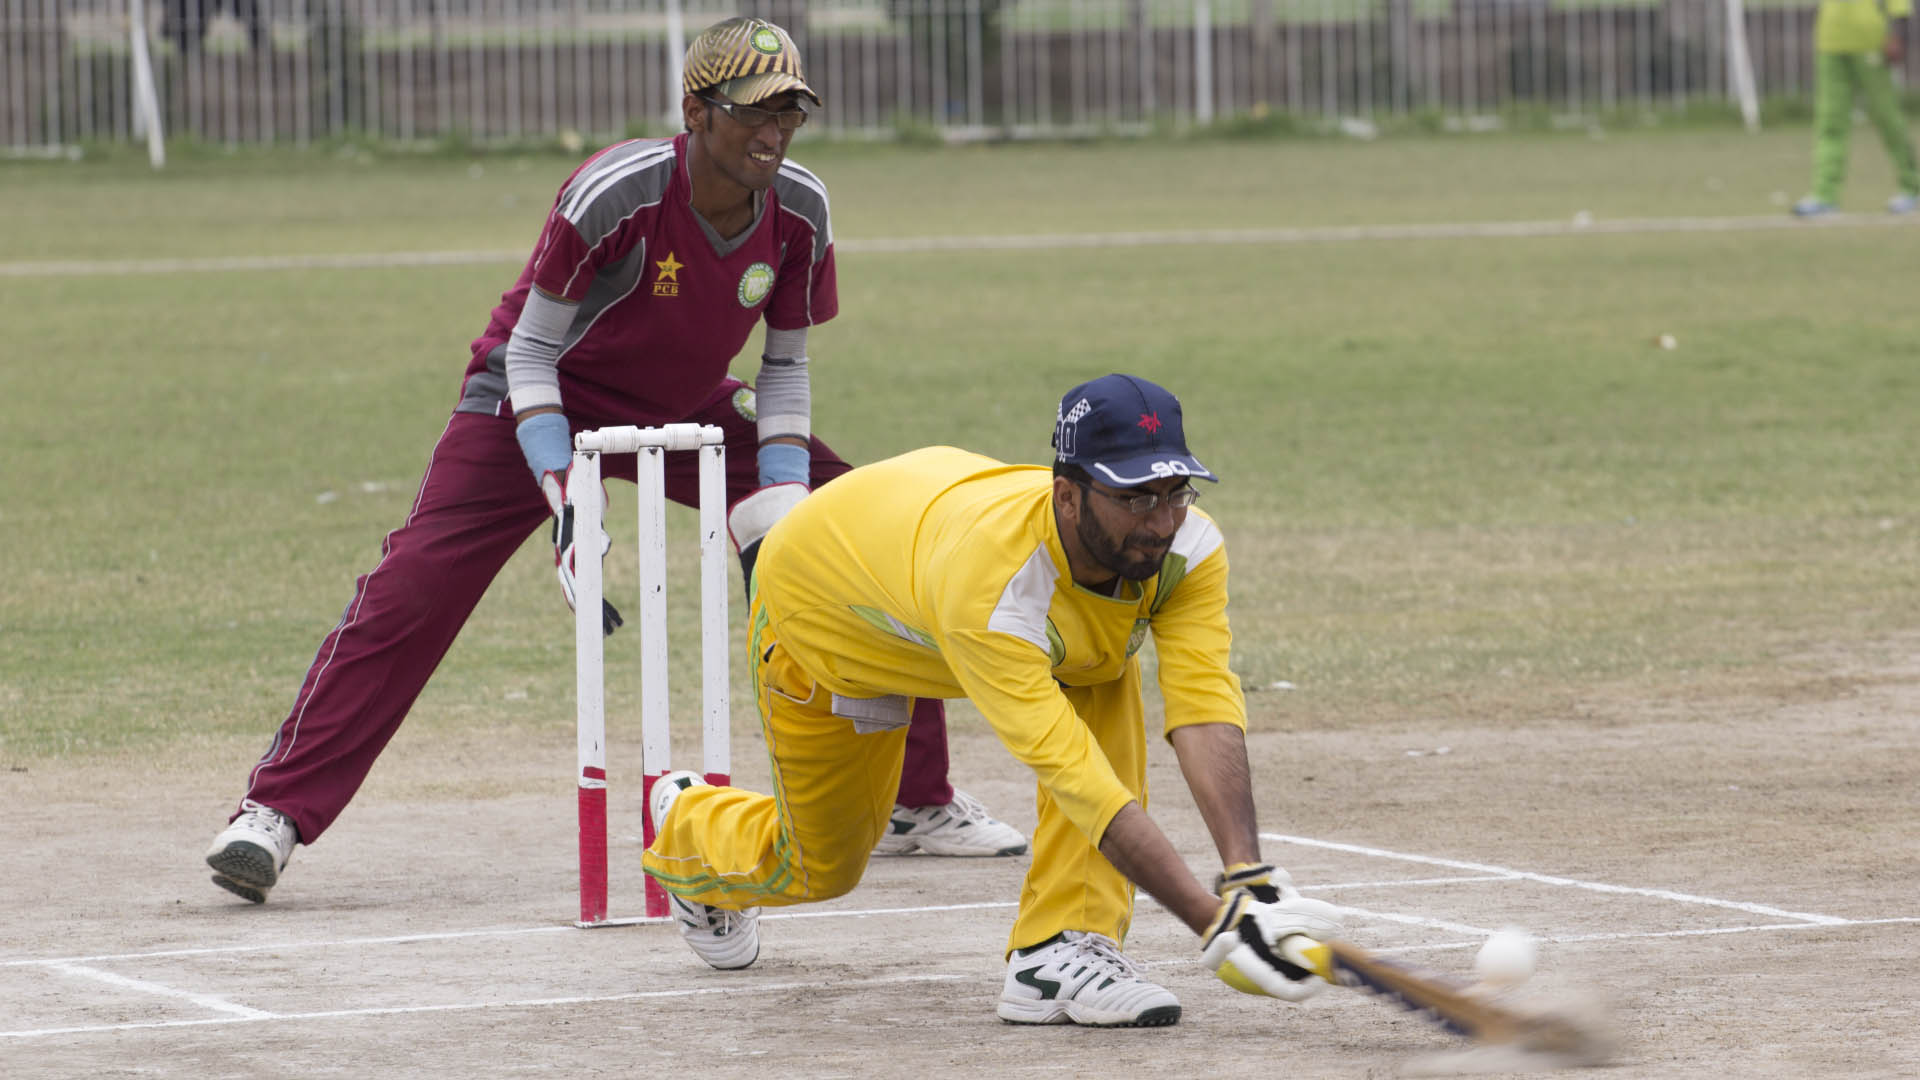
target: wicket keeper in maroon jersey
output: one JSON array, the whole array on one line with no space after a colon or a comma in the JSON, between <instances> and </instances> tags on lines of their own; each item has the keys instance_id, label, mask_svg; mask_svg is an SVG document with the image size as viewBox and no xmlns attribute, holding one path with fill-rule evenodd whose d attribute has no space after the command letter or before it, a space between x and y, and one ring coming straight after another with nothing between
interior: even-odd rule
<instances>
[{"instance_id":1,"label":"wicket keeper in maroon jersey","mask_svg":"<svg viewBox=\"0 0 1920 1080\"><path fill-rule=\"evenodd\" d=\"M805 81L797 48L784 30L764 20L734 17L702 31L687 50L682 107L686 131L671 140L633 140L613 145L585 161L563 184L526 266L475 342L454 413L436 444L410 514L386 539L379 564L360 579L340 621L320 645L288 716L251 774L239 809L206 854L217 885L259 904L276 885L295 844L317 840L349 802L496 574L532 531L550 524L562 592L572 604L572 530L565 495L573 432L607 426L689 422L722 427L727 435L729 528L748 575L762 535L808 491L850 468L812 433L807 330L837 314L834 253L825 185L786 155L790 140L821 100ZM1026 839L948 783L944 710L939 700L916 701L896 812L881 851L992 855L1024 852ZM686 454L667 459L666 495L689 506L697 501L696 462ZM729 364L764 321L763 359L753 388L729 376ZM607 474L633 480L632 457L607 460ZM604 631L613 634L621 619L610 603L603 610Z\"/></svg>"}]
</instances>

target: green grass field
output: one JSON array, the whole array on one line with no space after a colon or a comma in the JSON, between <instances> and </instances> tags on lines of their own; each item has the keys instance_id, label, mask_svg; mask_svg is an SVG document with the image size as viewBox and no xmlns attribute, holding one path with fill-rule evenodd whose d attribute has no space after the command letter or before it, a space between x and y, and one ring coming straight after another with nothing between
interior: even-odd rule
<instances>
[{"instance_id":1,"label":"green grass field","mask_svg":"<svg viewBox=\"0 0 1920 1080\"><path fill-rule=\"evenodd\" d=\"M1788 231L842 255L842 317L815 332L816 429L856 462L939 441L1019 460L1044 460L1054 400L1071 382L1113 369L1144 373L1183 394L1195 450L1227 478L1203 503L1225 524L1235 567L1236 665L1249 686L1296 685L1249 698L1260 725L1392 724L1398 716L1569 714L1590 693L1678 699L1703 687L1781 694L1818 673L1791 659L1818 648L1873 655L1919 611L1920 314L1910 300L1914 230L1813 227ZM268 735L385 531L398 524L455 395L467 344L518 267L511 259L458 267L2 276L11 345L1 406L0 763L91 753L159 755ZM1775 193L1800 194L1808 138L1792 131L1753 138L1723 133L999 146L947 150L807 144L795 153L832 185L838 239L1350 224L1779 214ZM187 157L157 176L126 160L0 165L11 206L0 261L524 249L572 158L409 158L280 153ZM571 626L537 537L501 577L416 709L415 725L546 725L571 746ZM1870 210L1890 189L1885 162L1863 135L1848 198Z\"/></svg>"}]
</instances>

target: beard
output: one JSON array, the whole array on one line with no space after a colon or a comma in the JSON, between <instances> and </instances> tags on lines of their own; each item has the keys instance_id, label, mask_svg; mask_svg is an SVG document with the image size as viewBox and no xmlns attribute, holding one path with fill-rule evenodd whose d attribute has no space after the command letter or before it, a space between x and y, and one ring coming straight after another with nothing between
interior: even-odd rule
<instances>
[{"instance_id":1,"label":"beard","mask_svg":"<svg viewBox=\"0 0 1920 1080\"><path fill-rule=\"evenodd\" d=\"M1100 566L1132 581L1146 581L1158 574L1170 549L1170 541L1162 541L1145 531L1131 532L1117 540L1100 528L1086 502L1087 496L1083 494L1081 512L1076 529L1077 537L1091 558Z\"/></svg>"}]
</instances>

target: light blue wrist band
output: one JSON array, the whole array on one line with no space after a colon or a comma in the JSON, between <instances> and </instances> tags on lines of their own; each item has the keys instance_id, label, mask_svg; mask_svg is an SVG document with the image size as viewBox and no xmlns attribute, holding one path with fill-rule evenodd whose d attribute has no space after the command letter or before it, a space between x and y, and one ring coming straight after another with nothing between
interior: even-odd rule
<instances>
[{"instance_id":1,"label":"light blue wrist band","mask_svg":"<svg viewBox=\"0 0 1920 1080\"><path fill-rule=\"evenodd\" d=\"M527 463L537 480L549 472L564 474L571 464L572 456L570 428L566 417L559 413L542 413L517 424L516 437Z\"/></svg>"},{"instance_id":2,"label":"light blue wrist band","mask_svg":"<svg viewBox=\"0 0 1920 1080\"><path fill-rule=\"evenodd\" d=\"M767 486L783 483L798 483L805 484L809 483L811 455L808 448L786 443L770 443L759 446L757 453L760 486Z\"/></svg>"}]
</instances>

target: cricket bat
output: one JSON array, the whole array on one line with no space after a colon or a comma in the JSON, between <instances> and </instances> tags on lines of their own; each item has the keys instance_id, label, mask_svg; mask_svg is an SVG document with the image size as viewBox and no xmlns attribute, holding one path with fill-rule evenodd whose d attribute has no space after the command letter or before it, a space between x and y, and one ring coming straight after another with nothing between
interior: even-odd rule
<instances>
[{"instance_id":1,"label":"cricket bat","mask_svg":"<svg viewBox=\"0 0 1920 1080\"><path fill-rule=\"evenodd\" d=\"M1481 1044L1510 1046L1527 1052L1555 1055L1591 1065L1603 1061L1611 1054L1610 1040L1596 1025L1564 1012L1525 1010L1494 1000L1459 981L1382 958L1358 946L1341 941L1318 941L1303 935L1292 935L1279 942L1284 957L1334 984L1371 993L1393 1001Z\"/></svg>"}]
</instances>

